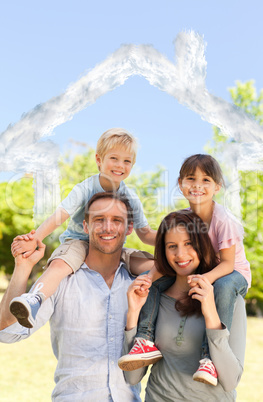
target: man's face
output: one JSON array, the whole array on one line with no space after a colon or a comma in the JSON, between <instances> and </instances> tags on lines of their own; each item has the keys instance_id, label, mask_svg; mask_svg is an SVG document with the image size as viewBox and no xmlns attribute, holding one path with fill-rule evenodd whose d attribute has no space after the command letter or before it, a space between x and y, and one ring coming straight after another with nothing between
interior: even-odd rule
<instances>
[{"instance_id":1,"label":"man's face","mask_svg":"<svg viewBox=\"0 0 263 402\"><path fill-rule=\"evenodd\" d=\"M104 254L113 254L122 248L126 235L130 234L132 230L132 225L128 225L126 206L120 201L108 198L96 200L90 207L88 223L84 221L84 229L89 235L90 250L94 249Z\"/></svg>"}]
</instances>

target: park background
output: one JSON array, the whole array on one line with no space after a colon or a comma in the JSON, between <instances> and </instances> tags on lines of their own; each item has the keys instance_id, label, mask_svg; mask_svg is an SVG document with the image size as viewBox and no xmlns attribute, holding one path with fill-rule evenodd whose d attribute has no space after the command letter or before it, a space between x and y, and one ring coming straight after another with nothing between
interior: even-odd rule
<instances>
[{"instance_id":1,"label":"park background","mask_svg":"<svg viewBox=\"0 0 263 402\"><path fill-rule=\"evenodd\" d=\"M234 103L252 115L260 125L263 121L263 88L261 40L262 36L261 22L263 7L260 1L222 1L217 3L205 0L134 1L130 3L115 1L47 1L41 5L31 1L11 1L1 5L0 24L1 52L0 143L9 140L5 152L13 147L15 140L6 136L10 124L15 125L26 113L65 91L70 84L78 80L124 44L149 44L176 64L174 41L178 33L193 30L201 35L207 44L205 55L207 63L206 86L211 93L230 103ZM125 127L139 139L140 146L134 172L128 184L135 188L141 198L150 223L154 228L169 210L185 206L176 189L176 181L180 166L184 158L194 153L210 152L220 160L227 178L228 188L231 188L231 173L222 158L224 145L236 142L171 96L151 85L142 77L134 76L113 91L107 93L67 122L56 127L49 138L59 150L60 182L61 198L65 196L74 185L96 171L94 160L94 148L100 135L110 127ZM253 285L247 297L248 318L248 342L245 372L238 390L238 401L262 401L259 357L263 351L262 331L263 287L262 248L263 208L263 177L260 168L239 172L240 184L241 217L245 230L245 245L253 276ZM51 355L48 332L48 327L25 343L14 345L0 345L1 360L0 375L0 401L47 401L53 386L54 360ZM1 289L5 288L13 267L10 246L13 237L34 228L33 214L34 196L32 171L21 171L14 160L13 167L2 165L0 176L0 247ZM47 257L57 244L58 231L47 240ZM127 245L141 246L134 235ZM25 144L21 140L21 152L26 154ZM34 272L32 279L40 272L40 265ZM225 201L224 190L219 201Z\"/></svg>"}]
</instances>

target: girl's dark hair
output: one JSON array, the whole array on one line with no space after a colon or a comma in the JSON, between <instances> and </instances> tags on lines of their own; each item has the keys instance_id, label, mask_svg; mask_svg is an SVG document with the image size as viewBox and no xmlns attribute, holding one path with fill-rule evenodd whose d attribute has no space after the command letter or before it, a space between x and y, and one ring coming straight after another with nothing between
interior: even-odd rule
<instances>
[{"instance_id":1,"label":"girl's dark hair","mask_svg":"<svg viewBox=\"0 0 263 402\"><path fill-rule=\"evenodd\" d=\"M224 186L224 180L222 171L220 166L218 162L212 156L205 154L195 154L185 159L181 167L179 174L179 179L182 180L187 176L194 174L197 167L199 167L204 173L212 178L216 184Z\"/></svg>"},{"instance_id":2,"label":"girl's dark hair","mask_svg":"<svg viewBox=\"0 0 263 402\"><path fill-rule=\"evenodd\" d=\"M208 232L208 228L207 224L203 222L199 216L189 210L181 210L179 211L170 213L162 221L157 232L155 251L155 257L157 270L164 276L176 277L176 273L169 264L166 257L165 238L166 233L171 229L178 226L185 228L190 237L191 244L198 256L200 263L195 272L195 274L203 274L212 270L219 262L214 251ZM181 315L201 314L201 305L199 301L191 298L186 292L184 297L176 301L175 307L179 311Z\"/></svg>"}]
</instances>

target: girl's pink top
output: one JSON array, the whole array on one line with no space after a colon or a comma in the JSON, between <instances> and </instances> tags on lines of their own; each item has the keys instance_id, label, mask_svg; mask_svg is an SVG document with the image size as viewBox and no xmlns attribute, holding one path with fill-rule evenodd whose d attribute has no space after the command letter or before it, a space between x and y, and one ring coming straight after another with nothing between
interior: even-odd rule
<instances>
[{"instance_id":1,"label":"girl's pink top","mask_svg":"<svg viewBox=\"0 0 263 402\"><path fill-rule=\"evenodd\" d=\"M232 214L224 207L218 203L214 202L214 208L211 222L209 230L209 235L214 249L218 254L219 250L229 248L233 245L235 245L235 262L234 269L241 273L244 276L248 283L248 289L251 285L251 276L250 265L246 258L243 242L244 230L242 226Z\"/></svg>"}]
</instances>

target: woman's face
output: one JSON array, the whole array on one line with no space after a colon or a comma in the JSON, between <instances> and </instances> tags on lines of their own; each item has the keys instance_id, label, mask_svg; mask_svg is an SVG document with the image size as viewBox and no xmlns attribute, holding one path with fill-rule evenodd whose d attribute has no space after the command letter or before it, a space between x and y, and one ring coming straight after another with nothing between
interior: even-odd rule
<instances>
[{"instance_id":1,"label":"woman's face","mask_svg":"<svg viewBox=\"0 0 263 402\"><path fill-rule=\"evenodd\" d=\"M198 257L197 253L194 249L191 243L190 237L185 227L179 225L169 230L168 230L165 236L165 251L167 260L172 269L180 276L186 276L194 273L199 265L200 261Z\"/></svg>"}]
</instances>

